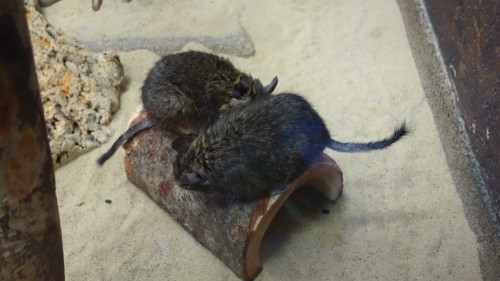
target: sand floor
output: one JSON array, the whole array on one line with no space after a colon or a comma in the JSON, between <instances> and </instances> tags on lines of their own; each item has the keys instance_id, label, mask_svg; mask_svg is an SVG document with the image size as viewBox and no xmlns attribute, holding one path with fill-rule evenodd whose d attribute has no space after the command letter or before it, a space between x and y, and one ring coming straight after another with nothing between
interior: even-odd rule
<instances>
[{"instance_id":1,"label":"sand floor","mask_svg":"<svg viewBox=\"0 0 500 281\"><path fill-rule=\"evenodd\" d=\"M213 24L195 24L180 32L190 38L201 37L197 32L217 37L225 32L239 32L251 39L255 54L247 57L227 55L238 68L268 83L276 74L280 80L276 92L288 91L302 94L311 102L324 119L334 138L343 141L369 141L389 135L398 123L407 119L412 130L411 135L386 150L359 154L349 154L327 151L338 163L344 174L344 194L336 203L328 202L316 195L305 192L289 200L277 216L262 244L262 260L264 268L256 280L481 280L476 239L469 227L447 166L430 109L425 98L407 40L400 12L395 1L384 0L362 1L221 1L198 1L187 17L181 10L189 6L176 7L174 1L162 1L180 11L163 18L159 12L142 22L143 27L165 24L164 35L176 34L175 23L186 21L186 17L200 18ZM95 160L112 144L107 143L56 170L57 192L63 237L67 280L238 280L234 273L194 239L166 213L126 178L123 162L123 148L100 169ZM145 76L159 56L148 50L119 52L129 84L122 94L120 108L111 124L116 137L127 128L129 120L140 103L139 92ZM159 5L160 1L133 1L129 3L105 0L101 10L92 14L92 22L101 20L101 26L125 37L138 31L123 32L123 26L106 24L106 19L97 17L99 12L108 13L108 21L127 14L119 9L133 9L136 14L141 12L141 5ZM74 1L64 0L46 9L49 21L58 17L58 26L66 22L75 25L75 9L87 9L91 12L90 1ZM201 41L193 40L181 49L209 50ZM214 19L221 16L217 9L223 3L229 20L221 23ZM83 24L90 19L82 12ZM323 214L322 209L330 210L329 214ZM151 38L161 35L150 33Z\"/></svg>"}]
</instances>

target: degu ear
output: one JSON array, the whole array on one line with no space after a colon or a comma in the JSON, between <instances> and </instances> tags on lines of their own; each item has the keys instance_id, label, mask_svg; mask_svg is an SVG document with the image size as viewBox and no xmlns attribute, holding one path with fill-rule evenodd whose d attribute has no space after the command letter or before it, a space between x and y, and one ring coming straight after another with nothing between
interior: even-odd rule
<instances>
[{"instance_id":1,"label":"degu ear","mask_svg":"<svg viewBox=\"0 0 500 281\"><path fill-rule=\"evenodd\" d=\"M188 135L184 136L181 136L176 139L172 142L172 148L178 152L176 153L183 154L188 150L188 149L192 141L194 140L195 136L193 135Z\"/></svg>"},{"instance_id":2,"label":"degu ear","mask_svg":"<svg viewBox=\"0 0 500 281\"><path fill-rule=\"evenodd\" d=\"M204 180L200 174L198 172L194 171L190 171L188 172L186 171L181 174L181 176L176 180L181 184L186 185L190 185L199 184L204 182Z\"/></svg>"},{"instance_id":3,"label":"degu ear","mask_svg":"<svg viewBox=\"0 0 500 281\"><path fill-rule=\"evenodd\" d=\"M247 97L248 97L251 92L252 88L252 78L246 75L242 75L244 76L241 76L239 82L234 86L233 91L233 98L239 99L243 99Z\"/></svg>"},{"instance_id":4,"label":"degu ear","mask_svg":"<svg viewBox=\"0 0 500 281\"><path fill-rule=\"evenodd\" d=\"M276 87L278 83L278 78L279 77L275 76L271 83L268 85L264 87L264 89L267 94L271 94L274 90Z\"/></svg>"}]
</instances>

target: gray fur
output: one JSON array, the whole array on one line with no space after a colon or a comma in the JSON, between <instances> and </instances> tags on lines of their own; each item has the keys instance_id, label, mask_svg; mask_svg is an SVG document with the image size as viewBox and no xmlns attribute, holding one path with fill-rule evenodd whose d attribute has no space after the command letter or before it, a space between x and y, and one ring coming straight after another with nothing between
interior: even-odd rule
<instances>
[{"instance_id":1,"label":"gray fur","mask_svg":"<svg viewBox=\"0 0 500 281\"><path fill-rule=\"evenodd\" d=\"M335 148L340 144L343 151L353 152L362 150L349 150L349 146L357 148L361 144L341 143L333 141L322 119L305 99L295 94L284 93L270 96L233 111L224 116L193 140L186 152L179 154L174 164L174 174L177 181L183 188L237 196L252 199L270 193L281 191L300 176L327 147ZM374 142L364 150L381 149L391 144L407 133L404 123L388 141Z\"/></svg>"}]
</instances>

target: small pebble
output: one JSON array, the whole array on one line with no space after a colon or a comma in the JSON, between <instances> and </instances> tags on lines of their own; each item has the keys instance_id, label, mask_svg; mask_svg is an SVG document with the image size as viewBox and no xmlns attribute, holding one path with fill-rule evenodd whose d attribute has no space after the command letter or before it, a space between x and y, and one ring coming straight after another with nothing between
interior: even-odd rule
<instances>
[{"instance_id":1,"label":"small pebble","mask_svg":"<svg viewBox=\"0 0 500 281\"><path fill-rule=\"evenodd\" d=\"M108 199L107 200L106 198L105 203L110 204L112 203L112 200Z\"/></svg>"},{"instance_id":2,"label":"small pebble","mask_svg":"<svg viewBox=\"0 0 500 281\"><path fill-rule=\"evenodd\" d=\"M321 210L323 214L329 214L330 212L331 211L327 209L323 209Z\"/></svg>"},{"instance_id":3,"label":"small pebble","mask_svg":"<svg viewBox=\"0 0 500 281\"><path fill-rule=\"evenodd\" d=\"M102 0L92 0L92 7L94 11L100 10L99 9L102 3Z\"/></svg>"},{"instance_id":4,"label":"small pebble","mask_svg":"<svg viewBox=\"0 0 500 281\"><path fill-rule=\"evenodd\" d=\"M80 206L84 205L84 202L80 202L75 205Z\"/></svg>"}]
</instances>

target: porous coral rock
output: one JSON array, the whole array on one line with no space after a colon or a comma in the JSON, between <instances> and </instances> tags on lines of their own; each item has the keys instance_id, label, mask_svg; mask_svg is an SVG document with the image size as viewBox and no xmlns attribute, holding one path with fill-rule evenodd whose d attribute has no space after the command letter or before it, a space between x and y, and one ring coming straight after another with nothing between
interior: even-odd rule
<instances>
[{"instance_id":1,"label":"porous coral rock","mask_svg":"<svg viewBox=\"0 0 500 281\"><path fill-rule=\"evenodd\" d=\"M109 140L113 132L108 126L114 112L118 109L120 88L124 78L123 69L117 53L113 51L98 53L93 52L59 30L51 26L40 12L37 0L25 0L26 15L29 27L37 75L48 133L48 137L54 163L56 167L63 164Z\"/></svg>"}]
</instances>

